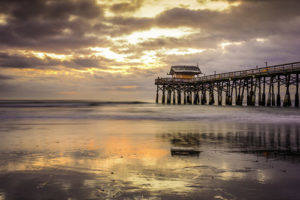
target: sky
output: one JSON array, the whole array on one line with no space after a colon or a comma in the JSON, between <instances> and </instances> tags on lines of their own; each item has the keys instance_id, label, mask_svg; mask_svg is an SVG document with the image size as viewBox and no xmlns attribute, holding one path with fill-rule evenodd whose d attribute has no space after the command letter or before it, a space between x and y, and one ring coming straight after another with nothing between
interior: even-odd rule
<instances>
[{"instance_id":1,"label":"sky","mask_svg":"<svg viewBox=\"0 0 300 200\"><path fill-rule=\"evenodd\" d=\"M299 53L300 49L300 0L294 0L133 0L0 0L0 99L63 99L121 101L154 101L156 89L154 82L154 78L166 76L172 65L198 65L204 74L209 74L249 69L258 66L265 66L265 60L271 65L300 61Z\"/></svg>"}]
</instances>

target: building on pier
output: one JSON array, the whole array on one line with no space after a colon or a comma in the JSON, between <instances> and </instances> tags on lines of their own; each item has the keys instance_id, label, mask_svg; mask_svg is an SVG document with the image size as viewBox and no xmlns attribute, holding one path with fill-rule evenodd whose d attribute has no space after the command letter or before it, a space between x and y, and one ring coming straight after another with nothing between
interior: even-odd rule
<instances>
[{"instance_id":1,"label":"building on pier","mask_svg":"<svg viewBox=\"0 0 300 200\"><path fill-rule=\"evenodd\" d=\"M161 78L155 79L155 85L157 86L156 97L156 103L159 103L159 93L161 93L161 104L194 104L225 105L245 105L253 106L257 105L262 106L292 106L291 91L295 91L294 100L294 106L299 108L299 84L300 62L296 62L292 63L289 63L246 70L203 76L198 76L201 72L198 66L172 66L169 74L173 77ZM284 94L280 91L283 86L285 89ZM282 94L285 98L281 98ZM275 95L276 90L277 90L277 94Z\"/></svg>"},{"instance_id":2,"label":"building on pier","mask_svg":"<svg viewBox=\"0 0 300 200\"><path fill-rule=\"evenodd\" d=\"M168 75L172 75L172 78L183 79L190 79L194 78L200 74L202 74L200 68L197 66L187 66L179 65L177 66L172 66Z\"/></svg>"}]
</instances>

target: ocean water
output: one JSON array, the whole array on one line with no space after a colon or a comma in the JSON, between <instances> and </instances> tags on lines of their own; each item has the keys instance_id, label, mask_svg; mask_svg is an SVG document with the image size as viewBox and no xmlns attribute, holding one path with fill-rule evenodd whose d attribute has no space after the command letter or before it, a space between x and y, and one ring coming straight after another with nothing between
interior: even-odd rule
<instances>
[{"instance_id":1,"label":"ocean water","mask_svg":"<svg viewBox=\"0 0 300 200\"><path fill-rule=\"evenodd\" d=\"M5 199L206 199L238 199L300 199L300 110L293 108L248 107L187 105L161 105L139 102L102 102L80 101L0 101L0 200Z\"/></svg>"}]
</instances>

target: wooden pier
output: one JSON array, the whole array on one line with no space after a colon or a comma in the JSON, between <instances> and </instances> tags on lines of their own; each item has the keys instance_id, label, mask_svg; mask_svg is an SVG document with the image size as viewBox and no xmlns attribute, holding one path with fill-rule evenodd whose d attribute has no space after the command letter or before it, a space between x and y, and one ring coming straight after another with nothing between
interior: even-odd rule
<instances>
[{"instance_id":1,"label":"wooden pier","mask_svg":"<svg viewBox=\"0 0 300 200\"><path fill-rule=\"evenodd\" d=\"M185 78L177 78L174 76L171 78L159 78L155 79L155 85L157 86L156 97L156 103L169 104L185 104L234 105L243 106L241 105L256 106L281 106L288 107L292 106L299 107L299 84L300 62L295 62L293 63L289 63L247 70L224 73L205 76ZM293 98L291 98L291 93L294 93Z\"/></svg>"}]
</instances>

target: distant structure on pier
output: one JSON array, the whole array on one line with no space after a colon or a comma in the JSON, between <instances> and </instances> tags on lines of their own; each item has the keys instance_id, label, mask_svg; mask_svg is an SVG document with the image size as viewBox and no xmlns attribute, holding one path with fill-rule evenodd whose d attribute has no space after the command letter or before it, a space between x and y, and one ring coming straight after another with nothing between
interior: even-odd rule
<instances>
[{"instance_id":1,"label":"distant structure on pier","mask_svg":"<svg viewBox=\"0 0 300 200\"><path fill-rule=\"evenodd\" d=\"M172 78L189 79L195 78L197 75L202 74L199 67L197 66L171 66L171 68L169 74L170 75L172 75Z\"/></svg>"},{"instance_id":2,"label":"distant structure on pier","mask_svg":"<svg viewBox=\"0 0 300 200\"><path fill-rule=\"evenodd\" d=\"M161 103L164 104L203 104L215 105L215 98L217 98L217 105L237 105L241 106L245 104L244 100L244 96L246 96L246 105L253 106L257 105L262 106L286 106L284 107L292 106L292 100L294 100L294 106L299 108L299 84L300 62L296 62L290 63L251 69L225 73L209 75L207 76L198 76L201 72L198 66L172 66L169 73L172 77L154 79L157 87L156 96L156 103L159 103L159 94L161 91ZM285 88L283 103L281 99L281 88ZM295 91L295 96L291 99L290 91ZM275 97L275 87L277 87L277 94Z\"/></svg>"}]
</instances>

